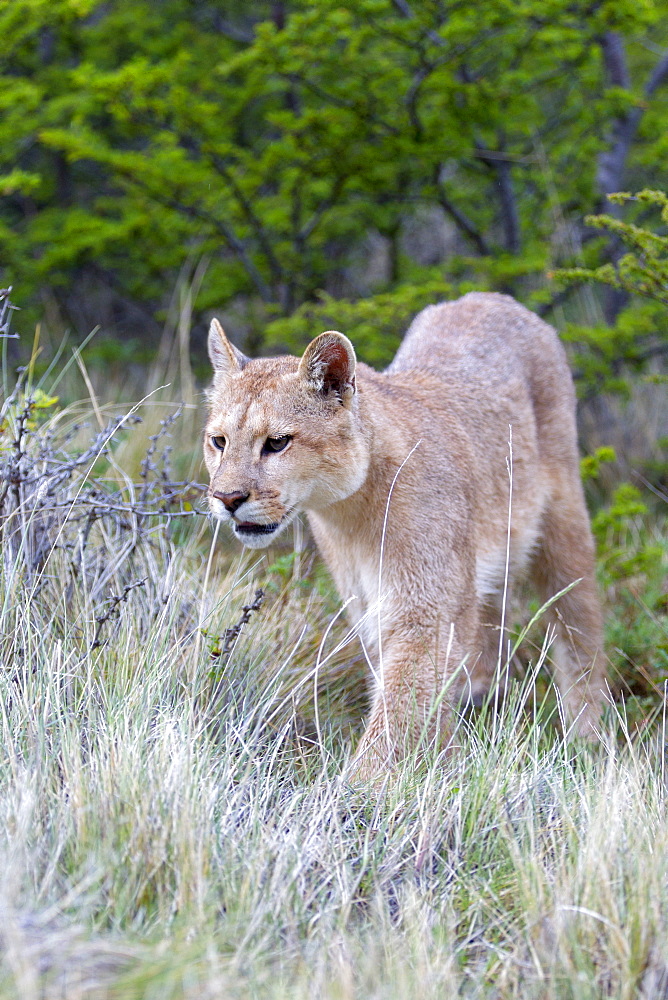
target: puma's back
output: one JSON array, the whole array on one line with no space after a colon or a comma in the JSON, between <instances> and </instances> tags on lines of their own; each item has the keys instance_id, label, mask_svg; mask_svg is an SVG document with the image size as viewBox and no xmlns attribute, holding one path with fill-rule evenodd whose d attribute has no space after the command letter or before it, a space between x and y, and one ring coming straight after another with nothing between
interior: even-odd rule
<instances>
[{"instance_id":1,"label":"puma's back","mask_svg":"<svg viewBox=\"0 0 668 1000\"><path fill-rule=\"evenodd\" d=\"M573 385L562 346L552 328L507 296L474 292L457 301L429 307L415 318L391 366L382 374L356 362L353 346L340 332L324 333L310 344L302 358L247 359L230 344L216 321L211 326L210 351L215 373L205 440L212 513L231 523L238 538L255 547L268 544L301 510L307 513L313 534L364 642L372 667L372 712L359 752L360 770L372 770L415 743L443 683L448 685L448 701L479 700L491 685L501 661L502 594L520 577L531 576L545 601L580 579L551 609L558 634L553 647L553 667L568 717L580 731L588 731L598 718L603 690L600 612L593 579L593 546L579 477Z\"/></svg>"},{"instance_id":2,"label":"puma's back","mask_svg":"<svg viewBox=\"0 0 668 1000\"><path fill-rule=\"evenodd\" d=\"M519 413L525 403L532 408L541 442L544 460L567 461L576 458L575 393L564 349L553 328L507 295L489 293L470 293L458 301L427 307L414 319L387 374L411 371L433 372L463 405L462 417L469 423L471 433L488 434L495 430L505 437L506 428L485 427L479 411L465 406L467 402L480 402L484 413L495 399L503 399Z\"/></svg>"}]
</instances>

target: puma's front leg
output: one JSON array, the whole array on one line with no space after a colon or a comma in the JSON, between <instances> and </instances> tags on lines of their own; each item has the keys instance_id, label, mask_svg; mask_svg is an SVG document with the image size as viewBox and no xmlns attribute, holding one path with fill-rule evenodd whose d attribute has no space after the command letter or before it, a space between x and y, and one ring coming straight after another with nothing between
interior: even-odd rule
<instances>
[{"instance_id":1,"label":"puma's front leg","mask_svg":"<svg viewBox=\"0 0 668 1000\"><path fill-rule=\"evenodd\" d=\"M353 781L364 781L384 775L397 763L419 747L426 747L435 741L447 738L453 715L452 706L456 684L452 684L452 678L466 657L464 645L449 622L438 627L415 622L405 625L396 622L392 628L384 631L376 663L373 667L373 695L370 716L351 765L351 776Z\"/></svg>"}]
</instances>

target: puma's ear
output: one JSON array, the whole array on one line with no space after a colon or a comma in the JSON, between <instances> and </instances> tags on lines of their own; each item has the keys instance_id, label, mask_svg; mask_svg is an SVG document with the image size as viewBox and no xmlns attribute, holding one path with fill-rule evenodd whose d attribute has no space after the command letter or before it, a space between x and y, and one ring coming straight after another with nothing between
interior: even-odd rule
<instances>
[{"instance_id":1,"label":"puma's ear","mask_svg":"<svg viewBox=\"0 0 668 1000\"><path fill-rule=\"evenodd\" d=\"M353 345L343 334L333 331L323 333L310 343L299 363L298 373L309 382L315 390L324 394L335 393L344 405L349 405L356 391L355 380L356 359Z\"/></svg>"},{"instance_id":2,"label":"puma's ear","mask_svg":"<svg viewBox=\"0 0 668 1000\"><path fill-rule=\"evenodd\" d=\"M210 324L208 340L208 346L209 356L213 366L215 375L224 374L231 374L241 371L250 360L228 340L219 321L215 317Z\"/></svg>"}]
</instances>

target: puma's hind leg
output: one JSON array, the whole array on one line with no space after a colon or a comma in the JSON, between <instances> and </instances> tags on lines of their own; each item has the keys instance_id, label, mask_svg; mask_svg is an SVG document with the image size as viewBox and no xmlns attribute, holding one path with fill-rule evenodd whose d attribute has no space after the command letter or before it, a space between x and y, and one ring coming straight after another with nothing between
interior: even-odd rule
<instances>
[{"instance_id":1,"label":"puma's hind leg","mask_svg":"<svg viewBox=\"0 0 668 1000\"><path fill-rule=\"evenodd\" d=\"M549 620L556 627L556 637L551 650L554 676L568 726L575 735L594 735L607 695L605 660L603 649L602 614L595 577L594 545L589 520L579 479L573 478L553 494L543 516L540 542L533 561L532 576L545 603L563 590L574 584L548 611Z\"/></svg>"},{"instance_id":2,"label":"puma's hind leg","mask_svg":"<svg viewBox=\"0 0 668 1000\"><path fill-rule=\"evenodd\" d=\"M501 639L502 621L503 617L500 596L499 600L489 597L481 607L479 633L474 656L468 661L464 668L461 686L460 705L465 708L469 706L480 708L489 701L499 704L505 697L508 685L507 643Z\"/></svg>"}]
</instances>

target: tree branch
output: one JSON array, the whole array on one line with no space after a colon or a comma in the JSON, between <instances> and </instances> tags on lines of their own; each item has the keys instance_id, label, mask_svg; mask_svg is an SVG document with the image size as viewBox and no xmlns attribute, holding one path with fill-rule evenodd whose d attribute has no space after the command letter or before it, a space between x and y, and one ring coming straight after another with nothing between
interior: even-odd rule
<instances>
[{"instance_id":1,"label":"tree branch","mask_svg":"<svg viewBox=\"0 0 668 1000\"><path fill-rule=\"evenodd\" d=\"M496 164L496 171L500 193L500 201L506 248L510 253L519 253L521 246L521 240L519 216L511 172L511 164L506 160L498 160Z\"/></svg>"},{"instance_id":2,"label":"tree branch","mask_svg":"<svg viewBox=\"0 0 668 1000\"><path fill-rule=\"evenodd\" d=\"M441 166L437 165L434 179L437 202L463 233L475 246L482 257L490 254L490 249L483 237L463 212L450 201L445 192L439 177Z\"/></svg>"},{"instance_id":3,"label":"tree branch","mask_svg":"<svg viewBox=\"0 0 668 1000\"><path fill-rule=\"evenodd\" d=\"M214 168L230 187L250 225L255 233L259 244L266 258L275 281L281 282L285 279L284 270L273 251L262 223L255 213L250 202L237 183L228 167L220 161L214 153L208 157Z\"/></svg>"},{"instance_id":4,"label":"tree branch","mask_svg":"<svg viewBox=\"0 0 668 1000\"><path fill-rule=\"evenodd\" d=\"M416 15L407 0L392 0L394 6L403 17L409 19L413 19ZM434 44L442 47L445 43L443 38L436 32L432 29L426 29L425 34Z\"/></svg>"},{"instance_id":5,"label":"tree branch","mask_svg":"<svg viewBox=\"0 0 668 1000\"><path fill-rule=\"evenodd\" d=\"M248 45L252 44L254 40L254 36L253 31L233 24L218 13L214 20L214 27L217 32L230 40Z\"/></svg>"},{"instance_id":6,"label":"tree branch","mask_svg":"<svg viewBox=\"0 0 668 1000\"><path fill-rule=\"evenodd\" d=\"M597 184L602 198L623 188L623 179L627 158L646 108L644 105L638 105L614 120L611 132L609 148L600 154L597 173ZM607 32L601 40L604 63L610 84L630 90L631 84L622 40L620 36L613 32ZM652 98L655 92L668 78L668 52L666 52L654 68L644 89L643 95L646 102ZM609 210L613 216L618 216L620 212L619 206L613 205Z\"/></svg>"},{"instance_id":7,"label":"tree branch","mask_svg":"<svg viewBox=\"0 0 668 1000\"><path fill-rule=\"evenodd\" d=\"M626 58L623 40L616 32L609 31L603 35L600 42L603 55L604 65L610 85L630 89L631 83Z\"/></svg>"},{"instance_id":8,"label":"tree branch","mask_svg":"<svg viewBox=\"0 0 668 1000\"><path fill-rule=\"evenodd\" d=\"M222 220L216 218L196 207L184 203L174 198L166 197L155 192L148 188L149 192L153 198L165 205L206 223L221 235L229 247L238 257L261 298L264 302L273 303L277 302L277 297L264 279L251 257L247 247L234 231L231 226Z\"/></svg>"},{"instance_id":9,"label":"tree branch","mask_svg":"<svg viewBox=\"0 0 668 1000\"><path fill-rule=\"evenodd\" d=\"M476 139L475 145L478 158L496 174L499 191L501 215L506 249L512 253L518 253L521 247L521 238L519 216L511 172L511 162L502 149L497 151L484 149ZM499 146L503 140L499 136Z\"/></svg>"}]
</instances>

